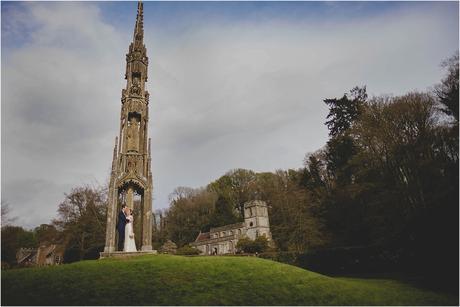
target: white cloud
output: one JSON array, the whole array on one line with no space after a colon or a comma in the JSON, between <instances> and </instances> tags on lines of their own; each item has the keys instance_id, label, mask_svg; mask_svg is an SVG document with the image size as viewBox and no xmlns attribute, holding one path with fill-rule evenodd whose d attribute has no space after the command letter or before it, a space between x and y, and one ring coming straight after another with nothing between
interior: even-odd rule
<instances>
[{"instance_id":1,"label":"white cloud","mask_svg":"<svg viewBox=\"0 0 460 307\"><path fill-rule=\"evenodd\" d=\"M231 168L242 167L260 171L300 167L305 153L314 151L324 145L328 135L324 123L327 110L322 100L327 97L339 96L356 85L367 84L369 92L376 94L389 93L400 94L413 89L423 90L437 82L441 78L440 61L454 52L458 43L458 27L451 26L459 21L446 18L446 11L435 7L430 10L405 10L376 18L364 17L360 20L313 22L307 20L292 22L277 20L248 23L197 23L180 36L166 35L161 28L146 28L146 43L150 59L148 90L151 94L150 133L152 140L155 208L167 206L167 197L174 187L181 185L198 186L207 184ZM114 138L117 134L121 89L124 85L124 59L133 27L120 31L103 22L98 7L87 3L31 3L24 6L38 25L29 42L4 58L2 69L2 196L10 202L23 225L32 226L49 221L66 191L71 187L91 181L106 182L108 174ZM37 208L45 208L46 214L35 214Z\"/></svg>"}]
</instances>

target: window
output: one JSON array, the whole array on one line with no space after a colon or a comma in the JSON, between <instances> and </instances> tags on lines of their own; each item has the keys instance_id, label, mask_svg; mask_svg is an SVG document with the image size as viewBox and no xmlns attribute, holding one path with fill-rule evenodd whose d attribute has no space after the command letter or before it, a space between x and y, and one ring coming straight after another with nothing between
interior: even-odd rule
<instances>
[{"instance_id":1,"label":"window","mask_svg":"<svg viewBox=\"0 0 460 307\"><path fill-rule=\"evenodd\" d=\"M251 228L253 226L253 222L251 221L249 225L250 225Z\"/></svg>"}]
</instances>

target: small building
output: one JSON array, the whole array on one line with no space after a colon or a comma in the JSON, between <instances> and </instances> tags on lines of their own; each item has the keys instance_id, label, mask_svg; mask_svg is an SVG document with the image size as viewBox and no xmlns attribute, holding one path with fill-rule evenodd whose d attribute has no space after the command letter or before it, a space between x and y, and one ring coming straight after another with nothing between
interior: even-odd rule
<instances>
[{"instance_id":1,"label":"small building","mask_svg":"<svg viewBox=\"0 0 460 307\"><path fill-rule=\"evenodd\" d=\"M17 264L21 266L36 266L57 265L63 263L63 258L65 250L64 246L59 244L43 244L36 248L20 248L16 255Z\"/></svg>"},{"instance_id":2,"label":"small building","mask_svg":"<svg viewBox=\"0 0 460 307\"><path fill-rule=\"evenodd\" d=\"M18 252L16 254L16 261L18 265L26 267L35 266L37 262L36 260L37 258L37 249L35 248L20 248Z\"/></svg>"},{"instance_id":3,"label":"small building","mask_svg":"<svg viewBox=\"0 0 460 307\"><path fill-rule=\"evenodd\" d=\"M53 244L49 244L51 245L42 245L38 248L37 255L37 263L39 266L48 265L55 265L62 264L65 250L63 245Z\"/></svg>"},{"instance_id":4,"label":"small building","mask_svg":"<svg viewBox=\"0 0 460 307\"><path fill-rule=\"evenodd\" d=\"M254 240L259 236L265 236L269 242L272 240L269 224L268 210L267 205L264 201L254 200L244 204L244 222L237 223L214 228L211 228L209 232L204 233L200 232L195 241L191 245L201 251L201 253L206 255L221 254L232 254L236 253L236 245L239 239L243 237L247 237L252 240Z\"/></svg>"}]
</instances>

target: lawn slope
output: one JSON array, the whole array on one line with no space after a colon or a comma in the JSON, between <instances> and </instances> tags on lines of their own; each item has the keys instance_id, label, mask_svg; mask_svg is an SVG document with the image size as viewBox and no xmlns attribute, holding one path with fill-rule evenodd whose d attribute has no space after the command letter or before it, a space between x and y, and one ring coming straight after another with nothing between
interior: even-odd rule
<instances>
[{"instance_id":1,"label":"lawn slope","mask_svg":"<svg viewBox=\"0 0 460 307\"><path fill-rule=\"evenodd\" d=\"M80 262L72 264L46 268L8 270L2 272L2 305L241 305L458 305L458 297L417 289L405 284L393 281L332 278L292 266L254 257L187 257L163 255L151 255L121 259L108 259Z\"/></svg>"}]
</instances>

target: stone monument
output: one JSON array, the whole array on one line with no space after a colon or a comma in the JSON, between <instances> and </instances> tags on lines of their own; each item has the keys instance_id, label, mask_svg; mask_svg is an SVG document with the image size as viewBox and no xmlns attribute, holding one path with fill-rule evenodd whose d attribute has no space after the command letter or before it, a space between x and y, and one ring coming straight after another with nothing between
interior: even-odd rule
<instances>
[{"instance_id":1,"label":"stone monument","mask_svg":"<svg viewBox=\"0 0 460 307\"><path fill-rule=\"evenodd\" d=\"M126 88L122 89L120 125L119 137L115 138L108 198L107 222L105 247L101 257L115 256L124 252L116 251L118 236L116 230L117 216L121 209L121 205L125 204L136 211L138 217L134 222L135 227L140 229L137 249L142 253L156 253L152 248L152 190L151 155L150 140L148 136L148 115L149 93L144 89L148 76L148 58L146 54L147 50L144 44L143 15L143 4L139 1L133 39L126 57L126 70L125 77L127 81Z\"/></svg>"}]
</instances>

